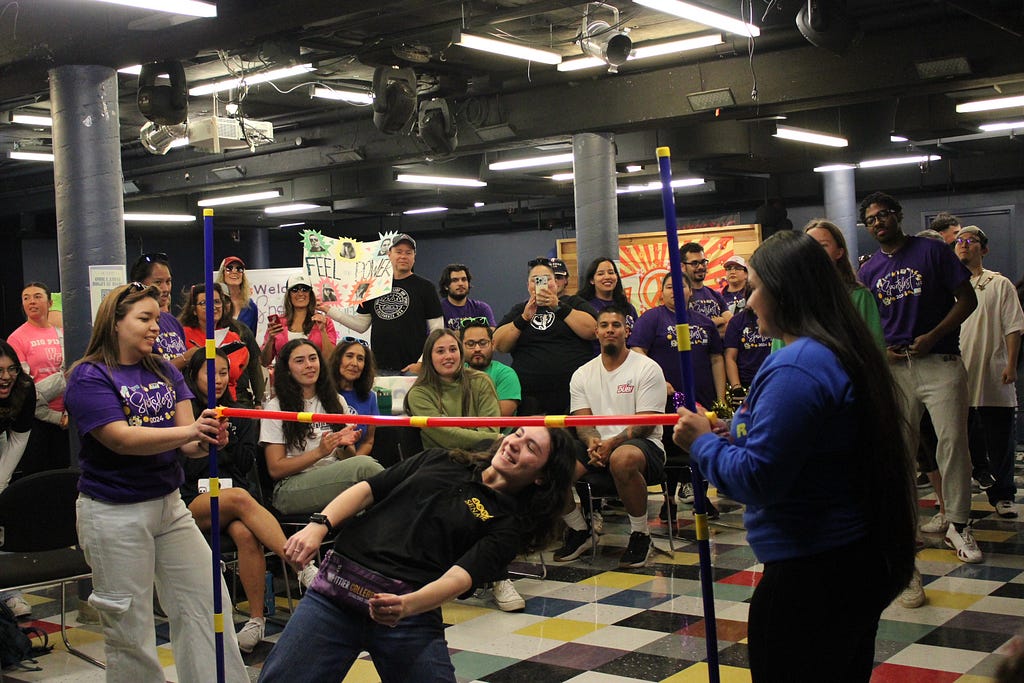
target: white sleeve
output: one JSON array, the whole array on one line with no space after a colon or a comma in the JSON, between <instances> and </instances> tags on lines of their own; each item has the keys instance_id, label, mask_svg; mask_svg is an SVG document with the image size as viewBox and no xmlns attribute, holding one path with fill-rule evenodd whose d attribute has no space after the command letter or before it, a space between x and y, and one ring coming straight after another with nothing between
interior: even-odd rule
<instances>
[{"instance_id":1,"label":"white sleeve","mask_svg":"<svg viewBox=\"0 0 1024 683\"><path fill-rule=\"evenodd\" d=\"M636 409L638 413L645 412L663 413L665 406L665 391L666 381L661 367L655 362L649 359L644 358L650 362L644 363L644 368L640 375L638 385L638 393L636 403Z\"/></svg>"},{"instance_id":2,"label":"white sleeve","mask_svg":"<svg viewBox=\"0 0 1024 683\"><path fill-rule=\"evenodd\" d=\"M286 440L283 434L283 421L275 419L260 419L260 425L259 442L269 444L285 444ZM276 411L281 410L276 396L265 405L265 410Z\"/></svg>"},{"instance_id":3,"label":"white sleeve","mask_svg":"<svg viewBox=\"0 0 1024 683\"><path fill-rule=\"evenodd\" d=\"M350 314L344 311L339 307L335 306L328 309L327 314L329 317L347 327L359 332L364 332L369 328L372 321L371 315L366 313L360 314L361 313Z\"/></svg>"},{"instance_id":4,"label":"white sleeve","mask_svg":"<svg viewBox=\"0 0 1024 683\"><path fill-rule=\"evenodd\" d=\"M570 414L578 410L591 408L586 395L586 386L587 382L586 373L586 364L577 369L573 374L570 381Z\"/></svg>"},{"instance_id":5,"label":"white sleeve","mask_svg":"<svg viewBox=\"0 0 1024 683\"><path fill-rule=\"evenodd\" d=\"M0 492L5 489L22 457L30 435L30 431L22 432L9 431L6 435L6 447L0 448Z\"/></svg>"}]
</instances>

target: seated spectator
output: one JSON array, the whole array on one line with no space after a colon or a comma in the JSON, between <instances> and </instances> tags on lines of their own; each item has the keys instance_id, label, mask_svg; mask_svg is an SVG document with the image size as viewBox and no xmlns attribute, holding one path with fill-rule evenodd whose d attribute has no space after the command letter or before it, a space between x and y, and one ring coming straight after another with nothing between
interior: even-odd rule
<instances>
[{"instance_id":1,"label":"seated spectator","mask_svg":"<svg viewBox=\"0 0 1024 683\"><path fill-rule=\"evenodd\" d=\"M347 405L350 414L379 415L379 411L376 394L373 390L376 374L376 369L373 352L365 340L353 337L345 337L338 344L329 360L330 375L337 389ZM355 429L360 432L360 438L355 444L356 455L369 455L374 447L375 425L354 425Z\"/></svg>"},{"instance_id":2,"label":"seated spectator","mask_svg":"<svg viewBox=\"0 0 1024 683\"><path fill-rule=\"evenodd\" d=\"M481 417L497 417L500 413L494 384L486 374L464 366L462 344L454 331L442 329L431 331L423 348L423 362L418 377L405 397L405 412L414 416ZM423 447L474 449L481 441L497 439L500 431L495 427L466 428L462 427L433 427L421 429Z\"/></svg>"},{"instance_id":3,"label":"seated spectator","mask_svg":"<svg viewBox=\"0 0 1024 683\"><path fill-rule=\"evenodd\" d=\"M380 464L370 456L356 454L354 444L359 440L360 432L353 426L340 427L327 423L308 423L268 419L262 421L260 439L265 446L265 455L269 474L276 482L273 494L273 505L283 513L290 514L319 511L340 492L382 470ZM308 339L295 339L286 343L278 354L274 374L275 397L267 402L266 409L325 414L346 414L348 405L337 393L326 369L322 369L320 350Z\"/></svg>"},{"instance_id":4,"label":"seated spectator","mask_svg":"<svg viewBox=\"0 0 1024 683\"><path fill-rule=\"evenodd\" d=\"M285 317L269 320L262 353L263 364L269 367L277 355L289 341L305 337L319 350L323 357L329 358L333 351L338 336L333 322L322 312L316 309L317 304L316 297L309 280L305 275L296 275L288 278L284 304Z\"/></svg>"},{"instance_id":5,"label":"seated spectator","mask_svg":"<svg viewBox=\"0 0 1024 683\"><path fill-rule=\"evenodd\" d=\"M247 326L251 332L256 333L258 322L258 309L256 303L251 297L251 286L246 276L246 267L244 261L238 256L229 256L223 260L215 279L216 283L226 285L232 302L233 318Z\"/></svg>"},{"instance_id":6,"label":"seated spectator","mask_svg":"<svg viewBox=\"0 0 1024 683\"><path fill-rule=\"evenodd\" d=\"M521 399L521 387L518 377L513 369L498 361L493 360L494 347L492 341L492 330L485 320L478 318L471 318L462 320L462 341L466 356L466 366L485 373L490 377L495 387L501 416L506 417L516 415Z\"/></svg>"},{"instance_id":7,"label":"seated spectator","mask_svg":"<svg viewBox=\"0 0 1024 683\"><path fill-rule=\"evenodd\" d=\"M214 337L218 348L224 351L230 360L230 371L228 391L232 401L238 401L243 395L249 399L243 403L251 407L253 393L248 372L250 356L249 351L239 335L226 325L230 319L230 301L220 287L215 285L213 294L215 330ZM208 299L204 284L191 286L179 317L184 330L187 348L186 357L190 359L196 355L203 357L207 337L206 324L206 307Z\"/></svg>"},{"instance_id":8,"label":"seated spectator","mask_svg":"<svg viewBox=\"0 0 1024 683\"><path fill-rule=\"evenodd\" d=\"M233 417L228 424L228 443L217 451L218 476L221 483L219 498L219 523L221 531L228 534L238 549L239 579L248 600L250 617L237 634L239 650L250 653L263 637L265 632L264 608L266 563L263 547L284 558L285 535L280 525L271 513L259 504L253 494L255 490L250 474L256 457L258 424L252 420ZM179 457L186 476L180 490L182 498L202 531L209 532L212 525L210 495L208 491L209 455L197 458ZM208 383L206 359L199 353L192 355L185 369L185 381L195 396L192 401L193 412L197 419L207 407ZM215 361L215 390L219 406L236 406L228 393L230 361L222 349L217 349ZM305 568L294 566L304 587L308 587L318 569L311 561ZM205 478L206 488L200 485Z\"/></svg>"},{"instance_id":9,"label":"seated spectator","mask_svg":"<svg viewBox=\"0 0 1024 683\"><path fill-rule=\"evenodd\" d=\"M627 312L627 322L630 329L638 318L637 311L627 297L623 287L617 266L610 257L602 256L593 260L588 267L583 278L583 284L578 291L578 296L582 298L594 308L598 313L611 304L615 304ZM600 343L595 339L594 346L596 355L600 353Z\"/></svg>"}]
</instances>

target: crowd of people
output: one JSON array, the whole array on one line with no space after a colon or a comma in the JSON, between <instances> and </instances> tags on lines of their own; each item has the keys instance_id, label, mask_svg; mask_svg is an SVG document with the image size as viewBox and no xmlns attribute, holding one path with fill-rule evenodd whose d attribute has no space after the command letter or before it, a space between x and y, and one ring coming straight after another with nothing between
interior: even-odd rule
<instances>
[{"instance_id":1,"label":"crowd of people","mask_svg":"<svg viewBox=\"0 0 1024 683\"><path fill-rule=\"evenodd\" d=\"M643 568L652 550L646 486L666 482L672 499L659 512L662 520L677 516L676 499L692 503L691 460L711 483L744 505L748 540L766 570L750 607L750 652L755 681L785 678L789 634L815 618L814 605L793 596L848 575L843 637L831 632L806 650L867 680L879 614L894 599L911 609L926 600L913 555L917 532L938 534L963 563L984 560L970 527L971 478L978 480L999 516L1015 517L1013 467L1017 366L1024 315L1013 283L983 266L989 239L978 226L936 225L936 239L906 235L899 201L877 192L861 202L860 218L879 246L854 272L842 230L823 218L770 237L749 257L729 255L720 291L706 282L709 260L699 242L681 245L683 288L678 301L668 274L660 282L660 304L639 314L628 298L614 258L599 256L583 271L578 294L568 294L569 270L561 259L543 257L526 263L526 298L497 320L487 302L470 298L472 273L463 263L444 267L437 286L415 273L416 241L403 233L389 243L392 291L346 313L335 301L321 302L304 274L288 278L281 317L271 316L261 344L253 333L258 315L241 257L223 259L213 289L191 285L173 315L171 266L165 254L142 254L130 270L132 282L108 293L100 307L86 354L66 371L61 328L49 322L50 291L37 281L23 288L24 324L0 345L0 487L29 472L69 466L69 415L81 438L78 534L94 573L89 604L101 614L110 673L119 681L158 676L151 605L154 582L168 615L181 680L211 680L212 634L204 621L210 580L210 497L204 486L211 444L216 446L222 480L220 528L239 548L239 575L251 615L237 635L227 628L229 680L246 680L239 651L249 653L264 636L264 547L289 561L308 591L263 670L262 681L287 680L298 662L338 677L363 649L370 651L384 680L402 680L407 671L433 671L451 681L439 605L487 585L501 610L524 609L506 569L518 551L544 546L560 518L566 527L554 561L572 562L595 544L594 523L572 499L571 483L607 472L627 513L631 535L619 566ZM415 374L403 407L409 415L487 417L542 414L611 415L675 412L682 401L681 348L689 351L697 413L682 408L675 428L612 425L565 430L432 427L421 430L424 452L385 469L374 457L375 428L311 421L221 419L204 407L211 390L221 405L316 414L379 414L374 385L380 375ZM917 520L912 453L923 478L935 487L939 510L929 520ZM369 600L338 589L353 572L381 586ZM273 512L311 516L307 528L287 539ZM215 384L206 375L207 306L214 308ZM704 411L742 396L730 427ZM328 533L345 524L320 568L311 560ZM255 471L261 458L274 487L259 492ZM22 616L30 609L20 595L0 595ZM339 336L335 321L361 333L372 328L368 339ZM677 304L688 311L688 327L676 325ZM511 355L511 366L494 359L496 350Z\"/></svg>"}]
</instances>

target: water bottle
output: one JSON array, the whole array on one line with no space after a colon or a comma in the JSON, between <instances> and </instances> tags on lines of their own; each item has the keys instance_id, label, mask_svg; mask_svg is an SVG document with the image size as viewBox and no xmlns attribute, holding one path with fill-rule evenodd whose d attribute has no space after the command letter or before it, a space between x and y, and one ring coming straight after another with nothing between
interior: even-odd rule
<instances>
[{"instance_id":1,"label":"water bottle","mask_svg":"<svg viewBox=\"0 0 1024 683\"><path fill-rule=\"evenodd\" d=\"M387 416L392 414L392 394L391 390L379 386L374 388L378 401L378 410L381 416Z\"/></svg>"},{"instance_id":2,"label":"water bottle","mask_svg":"<svg viewBox=\"0 0 1024 683\"><path fill-rule=\"evenodd\" d=\"M272 571L267 571L265 575L265 580L266 584L265 588L264 605L264 617L274 616L276 609L276 603L274 589L274 583Z\"/></svg>"}]
</instances>

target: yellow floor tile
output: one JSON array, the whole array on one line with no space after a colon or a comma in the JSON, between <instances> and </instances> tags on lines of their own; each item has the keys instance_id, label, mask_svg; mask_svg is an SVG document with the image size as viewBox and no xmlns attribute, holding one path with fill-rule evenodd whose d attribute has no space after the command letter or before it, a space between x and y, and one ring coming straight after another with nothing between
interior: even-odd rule
<instances>
[{"instance_id":1,"label":"yellow floor tile","mask_svg":"<svg viewBox=\"0 0 1024 683\"><path fill-rule=\"evenodd\" d=\"M173 652L170 643L157 648L158 659L162 667L174 666Z\"/></svg>"},{"instance_id":2,"label":"yellow floor tile","mask_svg":"<svg viewBox=\"0 0 1024 683\"><path fill-rule=\"evenodd\" d=\"M1017 535L1018 531L988 530L971 529L976 540L990 542L995 542L999 543L1004 542Z\"/></svg>"},{"instance_id":3,"label":"yellow floor tile","mask_svg":"<svg viewBox=\"0 0 1024 683\"><path fill-rule=\"evenodd\" d=\"M102 634L83 628L73 628L68 630L68 639L74 648L86 644L105 640ZM55 646L55 649L66 650L59 631L49 634L49 643Z\"/></svg>"},{"instance_id":4,"label":"yellow floor tile","mask_svg":"<svg viewBox=\"0 0 1024 683\"><path fill-rule=\"evenodd\" d=\"M956 680L956 683L993 683L993 679L986 676L982 676L969 674L965 674Z\"/></svg>"},{"instance_id":5,"label":"yellow floor tile","mask_svg":"<svg viewBox=\"0 0 1024 683\"><path fill-rule=\"evenodd\" d=\"M917 556L919 560L934 562L942 562L950 564L960 564L960 562L956 557L955 553L948 549L930 548L926 548L918 551Z\"/></svg>"},{"instance_id":6,"label":"yellow floor tile","mask_svg":"<svg viewBox=\"0 0 1024 683\"><path fill-rule=\"evenodd\" d=\"M697 565L700 562L698 553L684 552L677 550L672 558L667 557L659 554L654 560L661 564L688 565L687 566Z\"/></svg>"},{"instance_id":7,"label":"yellow floor tile","mask_svg":"<svg viewBox=\"0 0 1024 683\"><path fill-rule=\"evenodd\" d=\"M934 590L929 590L926 585L925 590L928 604L931 606L953 608L961 610L966 609L986 596Z\"/></svg>"},{"instance_id":8,"label":"yellow floor tile","mask_svg":"<svg viewBox=\"0 0 1024 683\"><path fill-rule=\"evenodd\" d=\"M516 634L554 640L571 641L605 627L605 625L566 619L552 618L534 624L514 632Z\"/></svg>"},{"instance_id":9,"label":"yellow floor tile","mask_svg":"<svg viewBox=\"0 0 1024 683\"><path fill-rule=\"evenodd\" d=\"M579 582L580 584L601 586L610 588L627 589L632 588L638 585L651 581L651 576L647 575L610 571L602 573Z\"/></svg>"},{"instance_id":10,"label":"yellow floor tile","mask_svg":"<svg viewBox=\"0 0 1024 683\"><path fill-rule=\"evenodd\" d=\"M708 665L704 662L700 662L663 680L662 683L706 683L709 679ZM750 672L746 669L729 666L719 666L720 679L722 683L751 683Z\"/></svg>"},{"instance_id":11,"label":"yellow floor tile","mask_svg":"<svg viewBox=\"0 0 1024 683\"><path fill-rule=\"evenodd\" d=\"M493 609L453 602L450 602L443 605L442 610L444 623L453 625L461 623L485 614L493 613Z\"/></svg>"}]
</instances>

